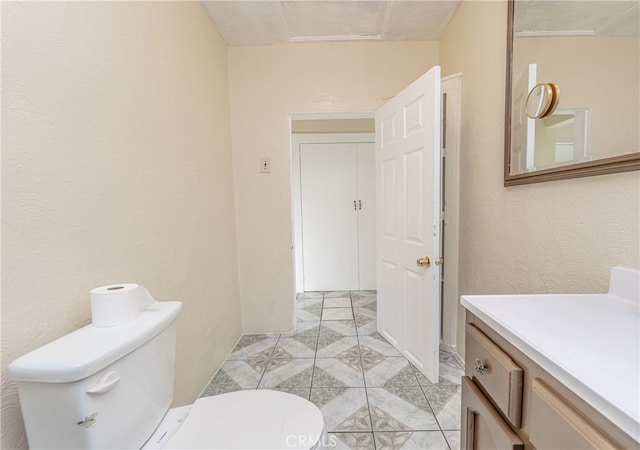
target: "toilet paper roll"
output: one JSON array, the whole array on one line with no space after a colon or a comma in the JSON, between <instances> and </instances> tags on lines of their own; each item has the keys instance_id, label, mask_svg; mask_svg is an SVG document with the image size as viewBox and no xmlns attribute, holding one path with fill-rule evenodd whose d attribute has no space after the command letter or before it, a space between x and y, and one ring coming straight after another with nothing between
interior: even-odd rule
<instances>
[{"instance_id":1,"label":"toilet paper roll","mask_svg":"<svg viewBox=\"0 0 640 450\"><path fill-rule=\"evenodd\" d=\"M133 283L125 283L99 287L90 291L91 302L92 324L97 327L108 327L120 325L135 320L139 315L142 310L147 308L156 302L146 288Z\"/></svg>"}]
</instances>

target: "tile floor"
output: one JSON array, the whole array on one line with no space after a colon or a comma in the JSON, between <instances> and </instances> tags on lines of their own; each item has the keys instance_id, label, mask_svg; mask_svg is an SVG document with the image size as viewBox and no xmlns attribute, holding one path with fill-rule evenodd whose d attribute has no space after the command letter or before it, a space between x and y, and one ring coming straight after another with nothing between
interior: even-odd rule
<instances>
[{"instance_id":1,"label":"tile floor","mask_svg":"<svg viewBox=\"0 0 640 450\"><path fill-rule=\"evenodd\" d=\"M440 352L440 382L434 385L416 369L376 331L376 296L374 291L346 291L342 292L310 292L298 296L296 312L297 328L294 334L244 335L204 391L203 397L244 389L274 389L288 392L310 400L322 410L332 449L458 449L460 422L460 379L463 373L462 365L454 355Z\"/></svg>"}]
</instances>

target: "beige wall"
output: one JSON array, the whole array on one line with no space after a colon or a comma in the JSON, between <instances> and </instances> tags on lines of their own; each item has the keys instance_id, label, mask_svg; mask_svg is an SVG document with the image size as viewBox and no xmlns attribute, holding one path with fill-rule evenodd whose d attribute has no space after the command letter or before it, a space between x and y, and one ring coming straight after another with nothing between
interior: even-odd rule
<instances>
[{"instance_id":1,"label":"beige wall","mask_svg":"<svg viewBox=\"0 0 640 450\"><path fill-rule=\"evenodd\" d=\"M640 172L626 173L506 188L503 184L503 146L505 71L506 2L483 2L463 1L440 41L440 61L445 75L463 71L461 162L460 294L518 293L575 293L606 292L611 265L619 265L640 268L639 218ZM459 340L463 329L459 326Z\"/></svg>"},{"instance_id":2,"label":"beige wall","mask_svg":"<svg viewBox=\"0 0 640 450\"><path fill-rule=\"evenodd\" d=\"M229 48L232 135L237 216L238 246L244 331L253 333L291 330L293 323L294 277L292 263L292 248L289 115L309 113L348 113L373 111L438 62L438 44L434 42L393 43L383 42L363 42L359 43L322 43L250 47L233 47ZM270 175L258 173L260 157L270 157L272 166Z\"/></svg>"},{"instance_id":3,"label":"beige wall","mask_svg":"<svg viewBox=\"0 0 640 450\"><path fill-rule=\"evenodd\" d=\"M175 405L193 401L233 346L241 333L229 116L227 50L199 3L193 2L116 3L18 2L2 4L2 233L2 448L26 448L15 383L6 378L5 368L12 359L90 322L89 289L113 282L137 282L146 286L158 300L181 300L185 305L178 323L178 354Z\"/></svg>"}]
</instances>

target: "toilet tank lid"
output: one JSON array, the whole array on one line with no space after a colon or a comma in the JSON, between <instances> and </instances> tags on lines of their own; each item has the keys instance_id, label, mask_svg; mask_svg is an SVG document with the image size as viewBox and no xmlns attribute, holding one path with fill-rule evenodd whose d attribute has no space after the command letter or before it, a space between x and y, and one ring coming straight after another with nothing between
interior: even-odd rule
<instances>
[{"instance_id":1,"label":"toilet tank lid","mask_svg":"<svg viewBox=\"0 0 640 450\"><path fill-rule=\"evenodd\" d=\"M109 327L96 327L89 325L70 333L35 350L13 361L9 366L9 374L14 380L24 382L65 383L81 380L93 374L128 354L158 334L175 321L182 307L182 303L175 301L155 303L140 313L139 317L132 321L121 325Z\"/></svg>"}]
</instances>

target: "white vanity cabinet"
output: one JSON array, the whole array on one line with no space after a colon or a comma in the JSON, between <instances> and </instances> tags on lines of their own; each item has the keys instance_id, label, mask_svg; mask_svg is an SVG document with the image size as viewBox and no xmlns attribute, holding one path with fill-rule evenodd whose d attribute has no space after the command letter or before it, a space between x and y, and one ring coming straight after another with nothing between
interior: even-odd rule
<instances>
[{"instance_id":1,"label":"white vanity cabinet","mask_svg":"<svg viewBox=\"0 0 640 450\"><path fill-rule=\"evenodd\" d=\"M636 270L620 274L615 267L609 294L579 295L463 296L461 304L467 309L465 375L462 381L462 412L461 445L463 449L532 449L545 450L602 449L640 449L640 302L639 296L640 276ZM614 280L623 281L623 289L613 285Z\"/></svg>"}]
</instances>

